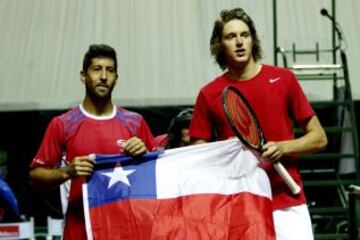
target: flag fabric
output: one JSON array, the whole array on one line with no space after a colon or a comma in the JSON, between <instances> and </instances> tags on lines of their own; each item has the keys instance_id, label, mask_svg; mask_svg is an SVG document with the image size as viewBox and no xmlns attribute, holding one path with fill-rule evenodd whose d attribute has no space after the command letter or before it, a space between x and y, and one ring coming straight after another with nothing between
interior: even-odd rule
<instances>
[{"instance_id":1,"label":"flag fabric","mask_svg":"<svg viewBox=\"0 0 360 240\"><path fill-rule=\"evenodd\" d=\"M156 152L146 154L140 158L134 158L118 155L96 155L96 165L94 173L83 186L84 205L86 228L88 239L192 239L215 239L274 240L275 236L272 214L271 193L270 183L266 174L258 165L258 161L253 153L242 146L237 139L204 144L168 150L161 154Z\"/></svg>"}]
</instances>

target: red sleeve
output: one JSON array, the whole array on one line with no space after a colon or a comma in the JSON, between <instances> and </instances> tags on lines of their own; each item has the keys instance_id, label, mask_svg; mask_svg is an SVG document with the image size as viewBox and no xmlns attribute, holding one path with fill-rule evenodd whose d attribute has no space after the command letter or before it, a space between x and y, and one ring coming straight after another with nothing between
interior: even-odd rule
<instances>
[{"instance_id":1,"label":"red sleeve","mask_svg":"<svg viewBox=\"0 0 360 240\"><path fill-rule=\"evenodd\" d=\"M169 139L168 134L161 134L163 135L159 135L155 137L155 141L158 147L164 147L162 148L166 147L167 143L168 144Z\"/></svg>"},{"instance_id":2,"label":"red sleeve","mask_svg":"<svg viewBox=\"0 0 360 240\"><path fill-rule=\"evenodd\" d=\"M59 118L54 118L50 123L46 131L42 141L39 149L36 155L32 161L30 165L31 168L35 168L40 166L43 167L52 168L58 165L61 159L63 151L63 138L64 134L63 129L63 124Z\"/></svg>"},{"instance_id":3,"label":"red sleeve","mask_svg":"<svg viewBox=\"0 0 360 240\"><path fill-rule=\"evenodd\" d=\"M152 151L156 150L157 146L155 142L154 138L145 120L143 119L142 118L141 122L139 134L140 139L142 139L142 140L146 146L148 150L148 151Z\"/></svg>"},{"instance_id":4,"label":"red sleeve","mask_svg":"<svg viewBox=\"0 0 360 240\"><path fill-rule=\"evenodd\" d=\"M189 132L191 138L194 139L201 139L206 141L210 141L212 137L214 128L212 123L211 120L210 110L209 105L205 96L202 91L200 91L195 104L193 117L190 125Z\"/></svg>"},{"instance_id":5,"label":"red sleeve","mask_svg":"<svg viewBox=\"0 0 360 240\"><path fill-rule=\"evenodd\" d=\"M298 124L308 120L311 116L312 117L315 113L304 93L298 81L293 73L291 71L291 78L289 90L288 94L290 105L288 109L291 111L291 114L295 120Z\"/></svg>"}]
</instances>

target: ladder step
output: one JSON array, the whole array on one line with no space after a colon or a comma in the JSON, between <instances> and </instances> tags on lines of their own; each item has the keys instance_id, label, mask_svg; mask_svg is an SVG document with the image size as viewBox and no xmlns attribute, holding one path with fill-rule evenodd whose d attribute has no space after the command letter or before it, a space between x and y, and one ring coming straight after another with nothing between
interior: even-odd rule
<instances>
[{"instance_id":1,"label":"ladder step","mask_svg":"<svg viewBox=\"0 0 360 240\"><path fill-rule=\"evenodd\" d=\"M344 80L344 78L340 76L334 76L334 74L325 74L321 73L313 74L306 74L295 72L297 79L301 81L308 81L325 80L329 80L334 81L335 79L338 80Z\"/></svg>"},{"instance_id":2,"label":"ladder step","mask_svg":"<svg viewBox=\"0 0 360 240\"><path fill-rule=\"evenodd\" d=\"M337 171L333 168L329 169L301 169L300 172L302 174L321 174L334 173Z\"/></svg>"},{"instance_id":3,"label":"ladder step","mask_svg":"<svg viewBox=\"0 0 360 240\"><path fill-rule=\"evenodd\" d=\"M299 158L302 160L309 160L330 159L349 158L354 158L357 156L353 153L316 153L318 154L314 154L304 155Z\"/></svg>"},{"instance_id":4,"label":"ladder step","mask_svg":"<svg viewBox=\"0 0 360 240\"><path fill-rule=\"evenodd\" d=\"M299 80L332 80L339 79L339 78L340 70L344 70L343 69L342 65L338 64L305 64L301 65L294 65L291 67L289 67L295 74ZM324 77L319 77L322 76Z\"/></svg>"},{"instance_id":5,"label":"ladder step","mask_svg":"<svg viewBox=\"0 0 360 240\"><path fill-rule=\"evenodd\" d=\"M347 185L358 184L358 180L304 180L303 182L305 187L319 187L340 186Z\"/></svg>"},{"instance_id":6,"label":"ladder step","mask_svg":"<svg viewBox=\"0 0 360 240\"><path fill-rule=\"evenodd\" d=\"M353 103L349 100L336 100L332 101L312 101L311 104L314 108L317 108L332 107L344 105L350 105L348 104Z\"/></svg>"},{"instance_id":7,"label":"ladder step","mask_svg":"<svg viewBox=\"0 0 360 240\"><path fill-rule=\"evenodd\" d=\"M315 234L315 240L329 240L334 239L332 240L337 240L342 239L340 240L350 239L349 235L345 233L328 233L324 234Z\"/></svg>"},{"instance_id":8,"label":"ladder step","mask_svg":"<svg viewBox=\"0 0 360 240\"><path fill-rule=\"evenodd\" d=\"M291 67L291 69L296 70L338 70L342 69L342 65L338 64L296 64Z\"/></svg>"},{"instance_id":9,"label":"ladder step","mask_svg":"<svg viewBox=\"0 0 360 240\"><path fill-rule=\"evenodd\" d=\"M298 50L290 49L292 50L285 49L281 47L278 47L276 51L278 53L283 53L300 54L316 54L317 52L322 53L333 53L334 51L334 49L326 49L310 50Z\"/></svg>"},{"instance_id":10,"label":"ladder step","mask_svg":"<svg viewBox=\"0 0 360 240\"><path fill-rule=\"evenodd\" d=\"M340 207L309 207L309 210L311 214L324 214L328 215L339 214L344 214L348 213L349 209L348 208Z\"/></svg>"},{"instance_id":11,"label":"ladder step","mask_svg":"<svg viewBox=\"0 0 360 240\"><path fill-rule=\"evenodd\" d=\"M332 133L347 132L351 132L355 130L353 127L340 127L337 126L333 127L324 127L325 132L328 133ZM298 128L295 128L294 131L295 134L299 134L303 133L302 129Z\"/></svg>"},{"instance_id":12,"label":"ladder step","mask_svg":"<svg viewBox=\"0 0 360 240\"><path fill-rule=\"evenodd\" d=\"M346 132L351 132L355 130L353 127L341 127L335 126L337 127L324 127L325 132L330 133Z\"/></svg>"}]
</instances>

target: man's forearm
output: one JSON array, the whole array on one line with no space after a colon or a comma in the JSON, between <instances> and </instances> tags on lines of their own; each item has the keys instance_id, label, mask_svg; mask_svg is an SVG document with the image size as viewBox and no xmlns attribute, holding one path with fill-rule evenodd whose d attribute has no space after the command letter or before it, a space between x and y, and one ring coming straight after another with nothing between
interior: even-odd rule
<instances>
[{"instance_id":1,"label":"man's forearm","mask_svg":"<svg viewBox=\"0 0 360 240\"><path fill-rule=\"evenodd\" d=\"M70 179L71 177L66 168L68 167L66 167L51 169L40 167L39 167L30 171L30 182L33 187L37 189L48 190L53 189L57 187L61 184Z\"/></svg>"}]
</instances>

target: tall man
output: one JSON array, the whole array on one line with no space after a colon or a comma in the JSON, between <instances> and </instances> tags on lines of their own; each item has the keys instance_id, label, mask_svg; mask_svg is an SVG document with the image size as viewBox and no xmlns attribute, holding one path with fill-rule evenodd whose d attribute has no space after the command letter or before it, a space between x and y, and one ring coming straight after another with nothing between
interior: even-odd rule
<instances>
[{"instance_id":1,"label":"tall man","mask_svg":"<svg viewBox=\"0 0 360 240\"><path fill-rule=\"evenodd\" d=\"M220 13L220 19L216 20L214 24L210 45L211 52L219 66L225 72L201 89L196 101L194 113L190 128L191 141L195 144L209 141L213 139L223 140L235 136L227 121L226 116L222 108L221 95L226 86L234 86L244 94L254 111L264 132L265 137L268 142L264 145L262 156L265 162L264 167L268 174L272 185L275 230L278 240L287 239L299 239L304 240L313 239L310 216L305 201L306 201L303 190L299 195L293 195L276 171L271 167L271 163L279 161L283 164L298 184L303 186L297 164L297 156L306 153L314 152L323 149L327 143L327 138L319 121L299 85L293 73L285 69L258 63L262 56L260 43L254 23L248 14L241 7L230 10L225 10ZM293 131L293 122L297 123L306 132L302 137L295 139Z\"/></svg>"},{"instance_id":2,"label":"tall man","mask_svg":"<svg viewBox=\"0 0 360 240\"><path fill-rule=\"evenodd\" d=\"M155 147L154 139L143 117L136 113L128 111L113 104L111 94L118 78L116 52L112 47L105 45L91 45L85 55L83 62L83 68L80 74L80 79L84 83L86 92L83 102L78 106L63 114L52 119L48 127L38 152L32 162L30 176L33 185L38 188L47 189L56 187L68 180L71 179L71 184L63 239L86 239L84 216L82 202L81 185L86 177L91 175L94 167L94 160L89 157L90 153L115 154L121 151L133 156L140 155ZM63 167L58 167L64 152L69 165ZM122 146L117 146L120 141Z\"/></svg>"}]
</instances>

